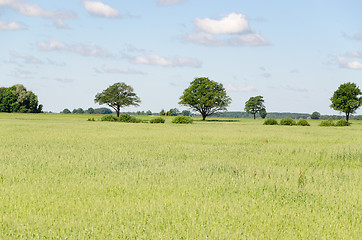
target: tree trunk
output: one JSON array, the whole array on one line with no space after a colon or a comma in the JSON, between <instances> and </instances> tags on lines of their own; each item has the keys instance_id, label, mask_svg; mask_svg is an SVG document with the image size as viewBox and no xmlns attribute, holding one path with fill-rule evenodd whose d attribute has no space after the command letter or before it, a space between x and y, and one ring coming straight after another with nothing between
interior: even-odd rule
<instances>
[{"instance_id":1,"label":"tree trunk","mask_svg":"<svg viewBox=\"0 0 362 240\"><path fill-rule=\"evenodd\" d=\"M348 123L349 119L349 114L351 113L347 112L346 113L346 120Z\"/></svg>"},{"instance_id":2,"label":"tree trunk","mask_svg":"<svg viewBox=\"0 0 362 240\"><path fill-rule=\"evenodd\" d=\"M206 116L205 114L202 114L203 120L205 120Z\"/></svg>"},{"instance_id":3,"label":"tree trunk","mask_svg":"<svg viewBox=\"0 0 362 240\"><path fill-rule=\"evenodd\" d=\"M255 115L256 117L256 113L252 114L254 115L254 121L256 119Z\"/></svg>"},{"instance_id":4,"label":"tree trunk","mask_svg":"<svg viewBox=\"0 0 362 240\"><path fill-rule=\"evenodd\" d=\"M117 117L119 117L120 113L120 110L117 110L116 113L117 113Z\"/></svg>"}]
</instances>

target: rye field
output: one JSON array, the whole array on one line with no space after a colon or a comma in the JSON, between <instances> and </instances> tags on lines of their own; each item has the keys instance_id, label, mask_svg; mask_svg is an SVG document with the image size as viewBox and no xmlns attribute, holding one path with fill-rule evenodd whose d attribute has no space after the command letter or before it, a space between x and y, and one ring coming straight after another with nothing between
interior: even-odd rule
<instances>
[{"instance_id":1,"label":"rye field","mask_svg":"<svg viewBox=\"0 0 362 240\"><path fill-rule=\"evenodd\" d=\"M224 121L220 118L205 122L197 121L189 125L172 124L168 117L165 124L99 122L86 121L90 117L101 118L101 116L48 114L10 114L0 113L0 239L360 239L362 232L362 121L356 121L349 127L318 127L319 121L309 120L311 127L291 126L264 126L262 120L242 119L235 121Z\"/></svg>"}]
</instances>

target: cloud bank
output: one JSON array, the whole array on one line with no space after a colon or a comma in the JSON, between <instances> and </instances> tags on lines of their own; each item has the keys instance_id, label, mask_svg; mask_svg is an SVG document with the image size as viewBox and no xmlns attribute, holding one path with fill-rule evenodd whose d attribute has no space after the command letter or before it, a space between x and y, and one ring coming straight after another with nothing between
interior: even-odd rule
<instances>
[{"instance_id":1,"label":"cloud bank","mask_svg":"<svg viewBox=\"0 0 362 240\"><path fill-rule=\"evenodd\" d=\"M143 56L141 56L133 57L129 59L130 63L135 64L153 65L165 67L188 67L197 68L202 66L201 62L196 59L180 57L165 58L154 54L147 54Z\"/></svg>"},{"instance_id":2,"label":"cloud bank","mask_svg":"<svg viewBox=\"0 0 362 240\"><path fill-rule=\"evenodd\" d=\"M3 21L0 21L0 30L19 30L24 29L16 22L11 22L7 23Z\"/></svg>"}]
</instances>

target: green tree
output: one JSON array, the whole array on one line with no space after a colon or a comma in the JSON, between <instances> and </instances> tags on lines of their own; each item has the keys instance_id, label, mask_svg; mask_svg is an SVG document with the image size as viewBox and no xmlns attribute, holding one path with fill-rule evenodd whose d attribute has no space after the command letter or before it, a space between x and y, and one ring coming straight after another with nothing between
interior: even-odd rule
<instances>
[{"instance_id":1,"label":"green tree","mask_svg":"<svg viewBox=\"0 0 362 240\"><path fill-rule=\"evenodd\" d=\"M218 111L226 110L226 108L231 102L231 97L227 96L226 91L221 83L216 82L204 77L196 78L191 82L189 87L184 90L183 94L180 98L179 104L190 107L193 110L198 112L202 115L203 121L208 116Z\"/></svg>"},{"instance_id":2,"label":"green tree","mask_svg":"<svg viewBox=\"0 0 362 240\"><path fill-rule=\"evenodd\" d=\"M321 115L320 114L319 112L313 112L311 115L311 119L319 119Z\"/></svg>"},{"instance_id":3,"label":"green tree","mask_svg":"<svg viewBox=\"0 0 362 240\"><path fill-rule=\"evenodd\" d=\"M70 114L72 112L68 109L66 108L60 113L66 114Z\"/></svg>"},{"instance_id":4,"label":"green tree","mask_svg":"<svg viewBox=\"0 0 362 240\"><path fill-rule=\"evenodd\" d=\"M265 110L264 101L262 96L257 96L255 97L250 97L250 98L245 104L245 111L250 114L253 114L255 120L255 115L263 109Z\"/></svg>"},{"instance_id":5,"label":"green tree","mask_svg":"<svg viewBox=\"0 0 362 240\"><path fill-rule=\"evenodd\" d=\"M159 116L165 116L166 114L165 110L163 109L162 109L159 114L161 115Z\"/></svg>"},{"instance_id":6,"label":"green tree","mask_svg":"<svg viewBox=\"0 0 362 240\"><path fill-rule=\"evenodd\" d=\"M188 110L183 110L181 113L181 115L186 116L190 116L191 112Z\"/></svg>"},{"instance_id":7,"label":"green tree","mask_svg":"<svg viewBox=\"0 0 362 240\"><path fill-rule=\"evenodd\" d=\"M259 113L262 119L266 119L265 118L267 115L266 109L264 108L260 110Z\"/></svg>"},{"instance_id":8,"label":"green tree","mask_svg":"<svg viewBox=\"0 0 362 240\"><path fill-rule=\"evenodd\" d=\"M341 84L330 99L332 103L330 107L337 111L344 112L346 115L346 121L348 122L350 114L353 114L362 104L362 97L360 97L361 93L361 91L355 83L351 83L349 82L347 83Z\"/></svg>"},{"instance_id":9,"label":"green tree","mask_svg":"<svg viewBox=\"0 0 362 240\"><path fill-rule=\"evenodd\" d=\"M94 98L95 103L99 103L100 105L105 104L112 108L116 111L117 117L119 117L120 112L120 108L133 105L134 106L139 106L140 100L138 96L132 91L134 91L132 87L122 82L123 83L116 83L112 85L106 89L101 93L96 94L95 99Z\"/></svg>"},{"instance_id":10,"label":"green tree","mask_svg":"<svg viewBox=\"0 0 362 240\"><path fill-rule=\"evenodd\" d=\"M149 110L145 113L148 115L152 115L152 111Z\"/></svg>"},{"instance_id":11,"label":"green tree","mask_svg":"<svg viewBox=\"0 0 362 240\"><path fill-rule=\"evenodd\" d=\"M90 114L94 114L95 112L95 110L91 107L89 107L86 111L86 113Z\"/></svg>"}]
</instances>

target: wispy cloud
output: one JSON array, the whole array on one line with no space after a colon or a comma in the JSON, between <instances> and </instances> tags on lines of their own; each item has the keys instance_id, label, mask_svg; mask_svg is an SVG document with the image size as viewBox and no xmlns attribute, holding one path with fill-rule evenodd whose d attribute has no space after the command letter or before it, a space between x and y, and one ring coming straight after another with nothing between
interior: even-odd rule
<instances>
[{"instance_id":1,"label":"wispy cloud","mask_svg":"<svg viewBox=\"0 0 362 240\"><path fill-rule=\"evenodd\" d=\"M1 21L0 22L0 30L19 30L24 29L19 23L12 21L14 22L5 23L7 22Z\"/></svg>"},{"instance_id":2,"label":"wispy cloud","mask_svg":"<svg viewBox=\"0 0 362 240\"><path fill-rule=\"evenodd\" d=\"M342 57L339 57L336 59L339 64L340 68L344 68L357 70L361 70L362 68L362 63L358 61L349 61L346 59Z\"/></svg>"},{"instance_id":3,"label":"wispy cloud","mask_svg":"<svg viewBox=\"0 0 362 240\"><path fill-rule=\"evenodd\" d=\"M116 9L99 1L83 1L83 5L86 10L91 14L95 16L109 18L117 18L121 17L119 10Z\"/></svg>"},{"instance_id":4,"label":"wispy cloud","mask_svg":"<svg viewBox=\"0 0 362 240\"><path fill-rule=\"evenodd\" d=\"M104 64L101 70L97 69L94 70L98 73L104 73L117 74L134 75L132 74L138 75L136 74L145 75L147 74L144 72L132 69L123 70L116 68L112 68L108 67L105 65Z\"/></svg>"},{"instance_id":5,"label":"wispy cloud","mask_svg":"<svg viewBox=\"0 0 362 240\"><path fill-rule=\"evenodd\" d=\"M354 40L361 41L362 39L362 32L358 32L360 33L357 33L351 36L345 33L342 33L342 35L346 38Z\"/></svg>"},{"instance_id":6,"label":"wispy cloud","mask_svg":"<svg viewBox=\"0 0 362 240\"><path fill-rule=\"evenodd\" d=\"M43 62L37 58L30 55L25 54L16 52L11 50L10 55L15 58L19 58L24 60L24 63L29 64L43 64Z\"/></svg>"},{"instance_id":7,"label":"wispy cloud","mask_svg":"<svg viewBox=\"0 0 362 240\"><path fill-rule=\"evenodd\" d=\"M42 51L65 51L75 53L83 56L102 57L106 58L107 57L113 57L113 55L106 49L97 45L94 43L87 45L79 43L80 44L68 44L52 39L51 39L47 42L38 42L38 49Z\"/></svg>"},{"instance_id":8,"label":"wispy cloud","mask_svg":"<svg viewBox=\"0 0 362 240\"><path fill-rule=\"evenodd\" d=\"M66 26L64 22L61 20L68 19L73 19L77 17L77 16L74 12L66 11L55 11L47 10L42 8L38 5L33 3L29 3L21 0L0 0L0 7L10 7L21 14L26 16L35 17L41 17L50 19L54 20L54 22L55 26L60 27L64 27Z\"/></svg>"},{"instance_id":9,"label":"wispy cloud","mask_svg":"<svg viewBox=\"0 0 362 240\"><path fill-rule=\"evenodd\" d=\"M135 64L153 65L165 67L191 67L196 68L201 67L202 64L199 60L190 58L178 57L179 56L168 58L163 57L153 54L146 54L146 55L134 57L129 58L130 63Z\"/></svg>"},{"instance_id":10,"label":"wispy cloud","mask_svg":"<svg viewBox=\"0 0 362 240\"><path fill-rule=\"evenodd\" d=\"M172 5L176 5L181 3L185 0L159 0L157 3L158 6L163 6Z\"/></svg>"},{"instance_id":11,"label":"wispy cloud","mask_svg":"<svg viewBox=\"0 0 362 240\"><path fill-rule=\"evenodd\" d=\"M350 58L362 58L362 52L357 51L354 51L346 53L346 56Z\"/></svg>"},{"instance_id":12,"label":"wispy cloud","mask_svg":"<svg viewBox=\"0 0 362 240\"><path fill-rule=\"evenodd\" d=\"M256 91L255 87L251 86L243 87L237 87L230 84L229 84L224 88L228 91L235 92L247 92Z\"/></svg>"},{"instance_id":13,"label":"wispy cloud","mask_svg":"<svg viewBox=\"0 0 362 240\"><path fill-rule=\"evenodd\" d=\"M198 18L194 19L193 23L197 31L193 33L187 35L183 38L187 41L209 46L259 46L268 45L269 43L264 37L259 34L253 32L250 28L249 23L247 19L243 14L235 13L231 13L226 16L218 20L207 18L202 19Z\"/></svg>"}]
</instances>

